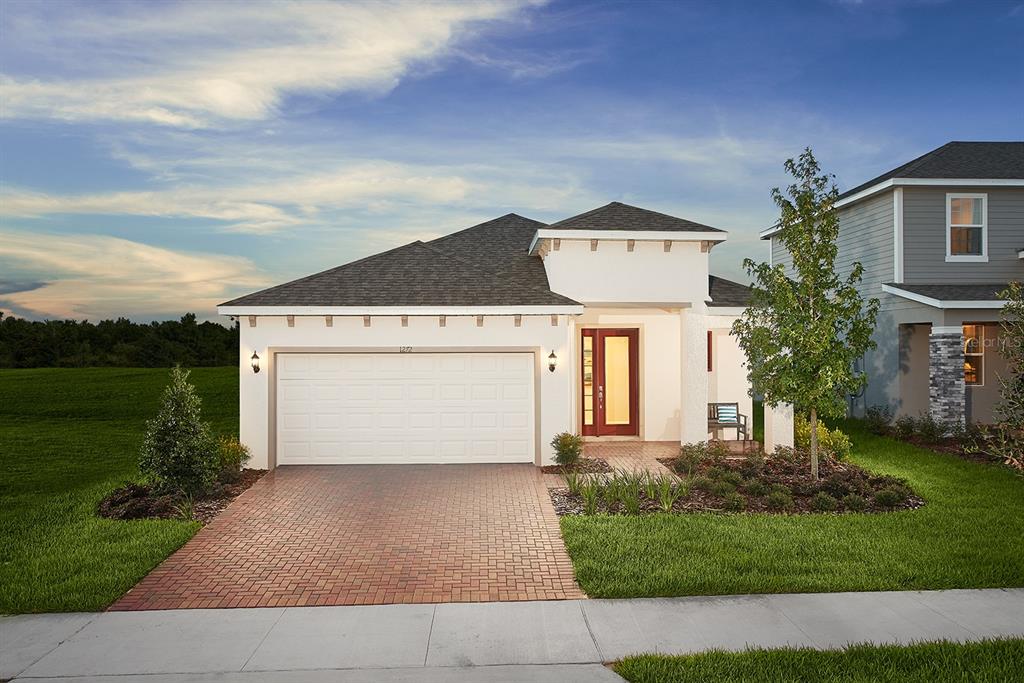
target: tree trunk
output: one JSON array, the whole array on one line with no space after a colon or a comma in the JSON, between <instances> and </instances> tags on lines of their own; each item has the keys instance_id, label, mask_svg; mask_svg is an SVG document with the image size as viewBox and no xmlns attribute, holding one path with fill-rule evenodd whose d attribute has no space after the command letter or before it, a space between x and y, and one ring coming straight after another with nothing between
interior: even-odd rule
<instances>
[{"instance_id":1,"label":"tree trunk","mask_svg":"<svg viewBox=\"0 0 1024 683\"><path fill-rule=\"evenodd\" d=\"M816 481L819 479L818 466L818 445L817 422L817 416L816 409L812 408L810 414L810 447L811 475L813 480Z\"/></svg>"}]
</instances>

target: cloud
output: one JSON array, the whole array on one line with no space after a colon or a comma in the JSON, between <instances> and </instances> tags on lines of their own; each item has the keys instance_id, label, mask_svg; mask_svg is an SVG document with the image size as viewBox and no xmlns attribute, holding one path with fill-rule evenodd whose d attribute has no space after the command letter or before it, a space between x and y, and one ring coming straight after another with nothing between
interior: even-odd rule
<instances>
[{"instance_id":1,"label":"cloud","mask_svg":"<svg viewBox=\"0 0 1024 683\"><path fill-rule=\"evenodd\" d=\"M483 23L514 18L527 3L508 0L470 2L401 2L366 4L322 2L182 3L85 7L60 5L61 13L25 5L4 13L4 37L12 43L8 48L61 72L74 71L74 77L49 77L28 73L0 77L1 115L13 118L134 121L183 128L197 128L270 118L289 94L324 95L350 92L381 93L389 91L419 65L439 59L452 50L458 38Z\"/></svg>"},{"instance_id":2,"label":"cloud","mask_svg":"<svg viewBox=\"0 0 1024 683\"><path fill-rule=\"evenodd\" d=\"M211 312L216 304L236 294L271 284L247 258L177 251L112 237L96 235L62 235L34 233L0 229L0 269L34 285L5 292L2 297L8 308L45 318L114 318L143 311L155 315L178 315L187 311Z\"/></svg>"}]
</instances>

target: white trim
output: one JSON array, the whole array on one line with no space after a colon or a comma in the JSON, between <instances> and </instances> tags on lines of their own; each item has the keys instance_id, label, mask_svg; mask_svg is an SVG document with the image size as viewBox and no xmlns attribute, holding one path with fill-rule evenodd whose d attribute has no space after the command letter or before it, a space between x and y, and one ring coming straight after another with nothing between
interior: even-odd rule
<instances>
[{"instance_id":1,"label":"white trim","mask_svg":"<svg viewBox=\"0 0 1024 683\"><path fill-rule=\"evenodd\" d=\"M622 241L630 240L641 241L678 241L682 242L697 241L725 242L729 233L724 231L716 232L656 231L620 230L579 230L548 228L542 228L537 230L530 244L528 251L532 254L541 239Z\"/></svg>"},{"instance_id":2,"label":"white trim","mask_svg":"<svg viewBox=\"0 0 1024 683\"><path fill-rule=\"evenodd\" d=\"M897 296L933 307L941 309L1002 309L1005 302L997 300L941 300L905 290L885 284L881 286L883 292Z\"/></svg>"},{"instance_id":3,"label":"white trim","mask_svg":"<svg viewBox=\"0 0 1024 683\"><path fill-rule=\"evenodd\" d=\"M894 281L897 283L902 283L904 278L904 224L903 187L898 187L894 190L893 197L894 227Z\"/></svg>"},{"instance_id":4,"label":"white trim","mask_svg":"<svg viewBox=\"0 0 1024 683\"><path fill-rule=\"evenodd\" d=\"M891 178L864 189L851 196L839 200L834 204L838 208L850 204L895 186L939 186L962 187L1017 187L1024 186L1024 179L981 179L959 178Z\"/></svg>"},{"instance_id":5,"label":"white trim","mask_svg":"<svg viewBox=\"0 0 1024 683\"><path fill-rule=\"evenodd\" d=\"M768 239L781 232L781 226L775 225L764 229L759 232L759 239L763 240Z\"/></svg>"},{"instance_id":6,"label":"white trim","mask_svg":"<svg viewBox=\"0 0 1024 683\"><path fill-rule=\"evenodd\" d=\"M946 250L945 262L988 262L988 206L986 193L946 193L945 198L946 228ZM980 199L982 203L982 221L980 225L970 224L962 224L966 227L980 227L982 231L981 254L952 254L950 249L951 245L951 203L952 199Z\"/></svg>"},{"instance_id":7,"label":"white trim","mask_svg":"<svg viewBox=\"0 0 1024 683\"><path fill-rule=\"evenodd\" d=\"M582 314L585 308L581 305L460 307L450 306L287 306L250 306L246 305L230 306L225 305L217 307L220 315L250 315L281 316L285 315L314 316L330 315L337 316L431 316L436 315L459 316L488 315L504 316L513 315L549 315L558 314L571 315Z\"/></svg>"},{"instance_id":8,"label":"white trim","mask_svg":"<svg viewBox=\"0 0 1024 683\"><path fill-rule=\"evenodd\" d=\"M952 335L954 334L962 336L963 331L961 326L932 326L930 334L933 335Z\"/></svg>"},{"instance_id":9,"label":"white trim","mask_svg":"<svg viewBox=\"0 0 1024 683\"><path fill-rule=\"evenodd\" d=\"M732 306L720 306L708 305L706 316L730 316L730 317L743 315L747 308L748 307Z\"/></svg>"}]
</instances>

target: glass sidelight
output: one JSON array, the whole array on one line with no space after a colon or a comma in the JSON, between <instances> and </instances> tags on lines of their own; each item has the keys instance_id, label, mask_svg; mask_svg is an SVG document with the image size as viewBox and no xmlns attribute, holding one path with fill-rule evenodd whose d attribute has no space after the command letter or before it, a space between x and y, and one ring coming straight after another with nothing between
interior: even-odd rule
<instances>
[{"instance_id":1,"label":"glass sidelight","mask_svg":"<svg viewBox=\"0 0 1024 683\"><path fill-rule=\"evenodd\" d=\"M583 329L581 341L582 357L581 377L582 431L584 435L638 435L638 329Z\"/></svg>"}]
</instances>

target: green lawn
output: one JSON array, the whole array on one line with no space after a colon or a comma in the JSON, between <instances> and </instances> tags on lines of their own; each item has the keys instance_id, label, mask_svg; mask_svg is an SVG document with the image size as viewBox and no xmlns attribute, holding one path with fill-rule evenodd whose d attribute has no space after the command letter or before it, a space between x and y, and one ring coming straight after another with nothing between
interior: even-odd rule
<instances>
[{"instance_id":1,"label":"green lawn","mask_svg":"<svg viewBox=\"0 0 1024 683\"><path fill-rule=\"evenodd\" d=\"M1019 680L1021 663L1024 659L1024 640L1014 639L963 644L942 642L899 646L855 646L839 651L818 651L809 649L757 650L739 653L715 652L685 656L642 655L628 658L616 664L615 671L632 683L731 683L735 681L757 681L766 683L799 681L867 683L878 682L905 683L933 683L937 681L970 681L980 683Z\"/></svg>"},{"instance_id":2,"label":"green lawn","mask_svg":"<svg viewBox=\"0 0 1024 683\"><path fill-rule=\"evenodd\" d=\"M94 610L106 607L196 532L198 524L173 520L124 522L101 519L94 514L97 503L111 489L137 474L136 459L146 420L155 415L169 372L155 369L88 368L64 369L0 370L0 461L3 467L0 494L0 613ZM237 434L238 370L233 367L195 369L190 377L202 396L204 415L216 433Z\"/></svg>"},{"instance_id":3,"label":"green lawn","mask_svg":"<svg viewBox=\"0 0 1024 683\"><path fill-rule=\"evenodd\" d=\"M1003 467L973 463L866 433L856 421L843 425L854 441L853 460L873 471L906 478L927 503L922 509L890 513L831 515L679 514L675 515L563 517L560 525L581 586L591 597L612 598L658 596L1024 586L1024 480Z\"/></svg>"}]
</instances>

